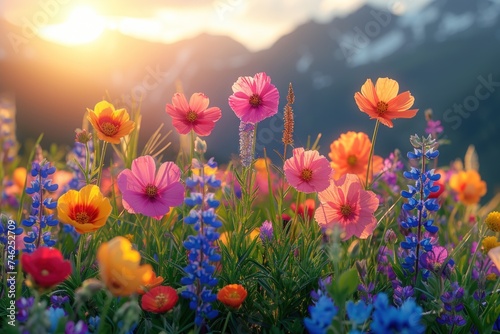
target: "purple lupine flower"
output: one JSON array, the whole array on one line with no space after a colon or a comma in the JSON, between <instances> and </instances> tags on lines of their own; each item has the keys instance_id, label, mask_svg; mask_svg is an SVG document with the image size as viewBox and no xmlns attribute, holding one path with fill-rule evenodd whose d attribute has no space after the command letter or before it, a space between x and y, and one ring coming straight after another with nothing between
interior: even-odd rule
<instances>
[{"instance_id":1,"label":"purple lupine flower","mask_svg":"<svg viewBox=\"0 0 500 334\"><path fill-rule=\"evenodd\" d=\"M88 326L81 320L79 320L76 324L72 321L70 321L66 324L65 329L65 334L87 334L88 332Z\"/></svg>"},{"instance_id":2,"label":"purple lupine flower","mask_svg":"<svg viewBox=\"0 0 500 334\"><path fill-rule=\"evenodd\" d=\"M404 286L398 285L394 290L393 298L395 306L399 307L407 300L414 296L414 290L412 286Z\"/></svg>"},{"instance_id":3,"label":"purple lupine flower","mask_svg":"<svg viewBox=\"0 0 500 334\"><path fill-rule=\"evenodd\" d=\"M28 298L22 297L16 301L17 315L17 320L22 323L27 321L29 317L29 311L32 306L33 306L34 302L34 297L30 297Z\"/></svg>"},{"instance_id":4,"label":"purple lupine flower","mask_svg":"<svg viewBox=\"0 0 500 334\"><path fill-rule=\"evenodd\" d=\"M322 279L320 278L318 282L318 290L314 291L315 290L311 291L311 297L314 301L318 301L320 297L324 295L329 296L327 289L327 287L331 284L332 280L332 276L331 275Z\"/></svg>"},{"instance_id":5,"label":"purple lupine flower","mask_svg":"<svg viewBox=\"0 0 500 334\"><path fill-rule=\"evenodd\" d=\"M463 300L464 293L464 289L459 286L458 282L453 282L450 287L449 291L445 292L440 298L443 303L443 307L444 309L440 316L436 319L438 323L451 326L462 326L466 324L466 319L460 314L464 309Z\"/></svg>"},{"instance_id":6,"label":"purple lupine flower","mask_svg":"<svg viewBox=\"0 0 500 334\"><path fill-rule=\"evenodd\" d=\"M251 123L247 123L242 121L240 122L239 131L240 157L243 167L247 167L250 166L253 160L253 154L252 150L254 134L255 125Z\"/></svg>"},{"instance_id":7,"label":"purple lupine flower","mask_svg":"<svg viewBox=\"0 0 500 334\"><path fill-rule=\"evenodd\" d=\"M260 237L263 243L265 244L273 239L273 227L272 222L270 222L266 220L262 225L260 229Z\"/></svg>"},{"instance_id":8,"label":"purple lupine flower","mask_svg":"<svg viewBox=\"0 0 500 334\"><path fill-rule=\"evenodd\" d=\"M52 307L57 308L62 308L62 305L70 301L68 296L52 295L50 298L50 300Z\"/></svg>"}]
</instances>

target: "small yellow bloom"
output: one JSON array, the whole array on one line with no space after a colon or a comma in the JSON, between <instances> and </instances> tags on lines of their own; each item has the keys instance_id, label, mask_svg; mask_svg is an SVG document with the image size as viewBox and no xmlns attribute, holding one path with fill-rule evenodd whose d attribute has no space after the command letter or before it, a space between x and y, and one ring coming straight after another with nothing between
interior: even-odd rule
<instances>
[{"instance_id":1,"label":"small yellow bloom","mask_svg":"<svg viewBox=\"0 0 500 334\"><path fill-rule=\"evenodd\" d=\"M88 185L83 187L80 191L70 190L61 196L58 200L57 208L59 220L67 224L73 225L78 233L87 233L95 231L104 226L111 212L112 208L108 198L104 197L97 185Z\"/></svg>"},{"instance_id":2,"label":"small yellow bloom","mask_svg":"<svg viewBox=\"0 0 500 334\"><path fill-rule=\"evenodd\" d=\"M491 231L496 232L500 232L500 212L496 211L494 211L489 213L485 220L485 222L487 226Z\"/></svg>"},{"instance_id":3,"label":"small yellow bloom","mask_svg":"<svg viewBox=\"0 0 500 334\"><path fill-rule=\"evenodd\" d=\"M487 253L492 249L496 247L500 246L500 243L495 236L488 236L490 237L485 237L482 242L482 245L485 253Z\"/></svg>"},{"instance_id":4,"label":"small yellow bloom","mask_svg":"<svg viewBox=\"0 0 500 334\"><path fill-rule=\"evenodd\" d=\"M137 291L148 282L153 279L154 273L150 264L140 265L141 258L140 253L132 248L132 244L124 237L118 236L107 242L100 245L97 254L97 260L99 264L99 269L101 278L111 293L115 296L128 296L138 292Z\"/></svg>"},{"instance_id":5,"label":"small yellow bloom","mask_svg":"<svg viewBox=\"0 0 500 334\"><path fill-rule=\"evenodd\" d=\"M135 127L135 122L129 119L129 115L125 109L120 109L116 110L112 104L106 101L102 101L97 103L94 110L88 109L88 119L96 131L99 139L114 144L119 144L121 138L131 133Z\"/></svg>"},{"instance_id":6,"label":"small yellow bloom","mask_svg":"<svg viewBox=\"0 0 500 334\"><path fill-rule=\"evenodd\" d=\"M486 275L486 279L490 281L494 281L496 280L498 276L494 273L489 273L491 274Z\"/></svg>"}]
</instances>

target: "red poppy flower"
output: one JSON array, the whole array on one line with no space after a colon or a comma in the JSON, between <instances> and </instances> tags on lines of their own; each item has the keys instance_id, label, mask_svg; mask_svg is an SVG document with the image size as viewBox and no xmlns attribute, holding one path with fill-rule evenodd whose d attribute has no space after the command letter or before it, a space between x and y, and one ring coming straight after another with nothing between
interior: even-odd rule
<instances>
[{"instance_id":1,"label":"red poppy flower","mask_svg":"<svg viewBox=\"0 0 500 334\"><path fill-rule=\"evenodd\" d=\"M295 212L302 217L305 218L305 214L306 212L309 219L313 217L315 212L316 206L315 200L313 199L306 199L305 203L299 205L298 210L295 203L291 203L290 207L293 212Z\"/></svg>"},{"instance_id":2,"label":"red poppy flower","mask_svg":"<svg viewBox=\"0 0 500 334\"><path fill-rule=\"evenodd\" d=\"M176 304L178 300L178 296L176 290L169 286L158 286L153 288L143 295L141 302L141 305L143 310L155 313L164 313L172 309Z\"/></svg>"},{"instance_id":3,"label":"red poppy flower","mask_svg":"<svg viewBox=\"0 0 500 334\"><path fill-rule=\"evenodd\" d=\"M72 270L71 263L63 258L62 253L57 249L44 247L40 247L32 253L23 253L21 257L21 263L24 271L29 274L36 285L45 288L50 288L62 282L71 274Z\"/></svg>"},{"instance_id":4,"label":"red poppy flower","mask_svg":"<svg viewBox=\"0 0 500 334\"><path fill-rule=\"evenodd\" d=\"M245 288L241 285L237 284L229 284L224 287L219 291L217 295L217 299L227 306L235 308L239 308L246 298L247 296L247 292Z\"/></svg>"}]
</instances>

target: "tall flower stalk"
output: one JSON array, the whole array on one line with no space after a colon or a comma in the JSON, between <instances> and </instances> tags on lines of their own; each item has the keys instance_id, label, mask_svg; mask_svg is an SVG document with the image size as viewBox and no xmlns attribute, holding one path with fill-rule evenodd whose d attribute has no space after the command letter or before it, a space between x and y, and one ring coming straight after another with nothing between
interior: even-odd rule
<instances>
[{"instance_id":1,"label":"tall flower stalk","mask_svg":"<svg viewBox=\"0 0 500 334\"><path fill-rule=\"evenodd\" d=\"M58 225L58 220L54 219L53 214L46 214L45 209L56 209L57 203L48 194L55 191L59 188L57 184L52 184L52 179L49 177L54 174L57 169L48 162L44 160L40 162L36 161L32 163L31 175L34 179L29 187L26 188L26 193L32 197L32 202L30 214L27 219L22 220L22 224L27 227L32 227L32 229L25 238L26 248L26 252L30 253L40 246L42 239L45 245L52 246L56 243L51 238L49 231L44 234L43 230L48 226L50 227Z\"/></svg>"},{"instance_id":2,"label":"tall flower stalk","mask_svg":"<svg viewBox=\"0 0 500 334\"><path fill-rule=\"evenodd\" d=\"M412 166L410 171L405 171L403 175L407 179L415 181L414 185L408 185L408 191L401 191L402 197L406 198L407 202L403 204L402 208L408 215L406 219L401 223L402 227L411 231L400 245L406 252L406 256L402 267L411 273L415 272L414 281L418 277L422 252L428 252L432 250L433 245L431 237L437 233L438 227L434 225L434 220L428 215L438 210L439 206L436 199L429 198L430 193L439 190L439 186L433 183L442 177L433 170L435 169L427 170L427 166L428 162L438 157L439 151L435 150L436 142L431 136L421 138L416 135L409 138L414 150L407 153L408 158L420 164L420 170ZM411 229L416 229L416 235Z\"/></svg>"},{"instance_id":3,"label":"tall flower stalk","mask_svg":"<svg viewBox=\"0 0 500 334\"><path fill-rule=\"evenodd\" d=\"M202 328L205 324L205 320L213 319L218 315L218 311L212 308L212 303L216 301L217 295L212 291L219 281L214 276L215 264L221 260L221 256L217 252L216 241L220 238L217 229L223 225L217 218L215 210L221 203L215 199L212 191L220 187L221 183L215 177L215 173L205 173L210 170L215 171L217 166L212 159L205 165L197 159L193 159L194 172L186 181L187 187L191 190L190 196L185 199L185 204L192 208L188 216L184 218L185 223L192 226L197 233L196 235L189 235L183 246L189 251L188 264L184 269L186 276L181 279L181 284L185 285L186 289L180 293L182 297L190 300L189 307L195 311L195 327Z\"/></svg>"}]
</instances>

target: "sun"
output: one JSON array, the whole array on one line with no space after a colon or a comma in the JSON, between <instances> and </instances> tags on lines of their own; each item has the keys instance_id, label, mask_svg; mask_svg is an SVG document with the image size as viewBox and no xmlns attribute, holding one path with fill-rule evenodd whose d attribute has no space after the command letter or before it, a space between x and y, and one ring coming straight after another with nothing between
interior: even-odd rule
<instances>
[{"instance_id":1,"label":"sun","mask_svg":"<svg viewBox=\"0 0 500 334\"><path fill-rule=\"evenodd\" d=\"M49 25L40 29L40 34L43 38L60 44L69 45L77 45L89 43L97 39L103 32L106 26L104 18L99 15L93 8L86 6L79 6L74 8L64 23Z\"/></svg>"}]
</instances>

